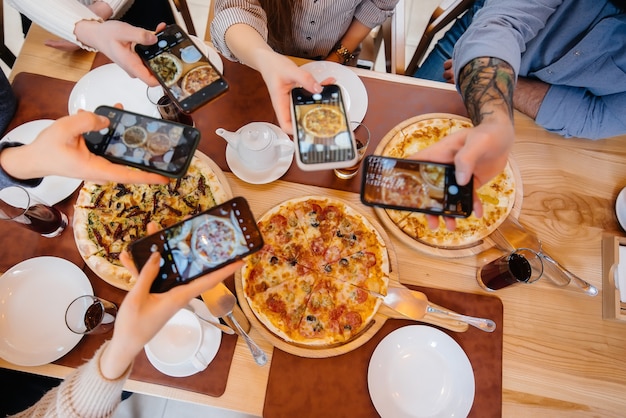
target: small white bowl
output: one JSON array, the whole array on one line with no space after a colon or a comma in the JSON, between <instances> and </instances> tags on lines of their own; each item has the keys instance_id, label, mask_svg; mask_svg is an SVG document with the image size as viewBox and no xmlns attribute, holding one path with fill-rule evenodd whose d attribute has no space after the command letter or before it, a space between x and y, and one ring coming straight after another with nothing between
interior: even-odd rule
<instances>
[{"instance_id":1,"label":"small white bowl","mask_svg":"<svg viewBox=\"0 0 626 418\"><path fill-rule=\"evenodd\" d=\"M626 187L620 191L617 197L615 206L616 214L618 221L623 229L626 230Z\"/></svg>"}]
</instances>

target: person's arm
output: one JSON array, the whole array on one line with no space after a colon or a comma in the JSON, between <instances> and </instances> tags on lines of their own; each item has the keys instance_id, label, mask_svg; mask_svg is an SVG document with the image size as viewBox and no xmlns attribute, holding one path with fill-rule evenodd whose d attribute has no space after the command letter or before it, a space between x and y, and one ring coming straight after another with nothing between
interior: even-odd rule
<instances>
[{"instance_id":1,"label":"person's arm","mask_svg":"<svg viewBox=\"0 0 626 418\"><path fill-rule=\"evenodd\" d=\"M93 181L100 183L111 181L122 183L146 183L165 184L169 181L167 177L132 168L124 165L112 163L101 156L97 156L89 151L82 136L84 132L104 129L109 125L109 121L106 117L97 115L91 112L82 111L75 115L61 118L42 131L32 143L17 147L5 148L0 151L0 167L15 180L34 179L50 175L56 175Z\"/></svg>"},{"instance_id":2,"label":"person's arm","mask_svg":"<svg viewBox=\"0 0 626 418\"><path fill-rule=\"evenodd\" d=\"M103 418L112 416L121 399L121 392L131 370L135 358L141 351L146 343L150 341L172 316L192 299L234 273L244 263L239 261L181 286L176 287L164 293L150 293L150 288L159 270L160 254L154 252L142 270L138 272L129 255L125 252L120 255L120 262L138 279L119 307L111 340L104 343L91 360L73 372L57 387L47 392L41 400L30 408L15 416L20 417L44 416L83 417ZM149 223L148 234L157 232L158 228L157 223Z\"/></svg>"},{"instance_id":3,"label":"person's arm","mask_svg":"<svg viewBox=\"0 0 626 418\"><path fill-rule=\"evenodd\" d=\"M293 87L300 86L312 92L321 92L322 87L309 72L298 67L291 59L274 51L254 28L246 24L236 24L229 27L224 36L229 49L241 62L260 72L268 89L279 124L286 133L293 133L293 128L291 118L291 105L290 92Z\"/></svg>"},{"instance_id":4,"label":"person's arm","mask_svg":"<svg viewBox=\"0 0 626 418\"><path fill-rule=\"evenodd\" d=\"M485 57L472 60L460 71L458 85L465 104L474 127L456 132L433 145L415 154L411 158L455 164L457 181L462 185L467 184L472 175L474 176L474 187L478 189L502 171L506 165L509 153L514 141L513 112L513 93L515 82L515 75L511 66L507 63L496 58ZM476 216L482 216L482 205L475 195L474 204L474 212ZM428 217L431 228L438 228L438 217ZM453 229L455 225L454 218L445 218L448 228Z\"/></svg>"},{"instance_id":5,"label":"person's arm","mask_svg":"<svg viewBox=\"0 0 626 418\"><path fill-rule=\"evenodd\" d=\"M339 45L351 53L357 49L365 38L373 30L354 18L348 29L344 34L338 44ZM346 59L339 54L336 49L329 53L325 60L343 64L347 63Z\"/></svg>"},{"instance_id":6,"label":"person's arm","mask_svg":"<svg viewBox=\"0 0 626 418\"><path fill-rule=\"evenodd\" d=\"M11 5L34 22L49 31L65 40L75 43L85 49L100 51L134 77L139 78L151 87L159 85L157 79L150 73L134 50L134 44L152 45L157 41L156 35L152 32L123 22L111 20L105 21L87 7L75 0L56 0L52 1L26 0L10 0ZM158 30L162 29L165 25L159 25Z\"/></svg>"},{"instance_id":7,"label":"person's arm","mask_svg":"<svg viewBox=\"0 0 626 418\"><path fill-rule=\"evenodd\" d=\"M514 107L521 112L533 119L535 119L547 92L551 85L535 79L519 77L516 84L513 97Z\"/></svg>"}]
</instances>

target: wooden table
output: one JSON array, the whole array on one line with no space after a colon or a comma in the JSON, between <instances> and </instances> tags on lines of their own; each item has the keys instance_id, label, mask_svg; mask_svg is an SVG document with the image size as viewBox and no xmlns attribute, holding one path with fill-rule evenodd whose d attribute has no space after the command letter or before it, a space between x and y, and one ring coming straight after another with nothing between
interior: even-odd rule
<instances>
[{"instance_id":1,"label":"wooden table","mask_svg":"<svg viewBox=\"0 0 626 418\"><path fill-rule=\"evenodd\" d=\"M624 235L617 222L614 212L614 203L619 190L626 185L626 136L599 141L565 139L547 132L523 115L515 113L517 139L512 154L521 172L524 195L520 220L539 236L548 252L568 268L601 289L600 296L588 297L573 284L562 289L541 280L533 285L510 287L497 293L504 305L503 416L624 416L626 409L626 323L602 320L602 268L601 239L606 234ZM255 365L243 341L238 340L225 394L218 398L135 381L128 381L128 390L232 409L255 415L262 414L269 368ZM437 288L452 289L470 293L482 293L475 279L477 267L485 261L479 257L468 257L445 260L422 254L391 237L399 262L399 275L402 282ZM93 54L82 52L75 54L63 53L43 46L41 41L51 35L33 25L11 75L23 71L76 81L91 68ZM247 184L226 172L234 194L246 196L257 216L284 199L309 194L326 194L351 202L365 212L374 213L361 205L357 194L281 181L261 186ZM357 75L449 90L452 86L356 69ZM71 369L51 364L37 367L19 367L0 360L0 366L56 377L64 377ZM271 353L271 346L253 329L251 334L267 352Z\"/></svg>"}]
</instances>

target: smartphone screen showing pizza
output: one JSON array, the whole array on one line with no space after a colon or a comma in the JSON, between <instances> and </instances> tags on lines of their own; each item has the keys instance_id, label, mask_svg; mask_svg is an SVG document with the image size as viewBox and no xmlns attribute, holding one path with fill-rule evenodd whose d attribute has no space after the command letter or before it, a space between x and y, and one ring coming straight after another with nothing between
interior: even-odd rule
<instances>
[{"instance_id":1,"label":"smartphone screen showing pizza","mask_svg":"<svg viewBox=\"0 0 626 418\"><path fill-rule=\"evenodd\" d=\"M99 106L93 113L105 116L110 120L109 127L99 131L91 131L83 134L87 147L94 153L102 156L116 163L124 164L175 178L180 178L186 173L200 140L200 132L196 128L178 123L147 116L108 106Z\"/></svg>"},{"instance_id":2,"label":"smartphone screen showing pizza","mask_svg":"<svg viewBox=\"0 0 626 418\"><path fill-rule=\"evenodd\" d=\"M170 97L184 113L190 113L225 92L228 88L228 84L221 74L181 28L176 24L168 26L162 31L156 34L159 41L152 45L136 45L135 50L139 55L167 92Z\"/></svg>"},{"instance_id":3,"label":"smartphone screen showing pizza","mask_svg":"<svg viewBox=\"0 0 626 418\"><path fill-rule=\"evenodd\" d=\"M321 93L312 93L302 88L293 88L292 93L292 119L294 127L294 136L297 140L296 153L298 166L303 170L308 171L350 167L356 164L358 156L356 144L350 128L342 96L340 87L336 85L325 85Z\"/></svg>"},{"instance_id":4,"label":"smartphone screen showing pizza","mask_svg":"<svg viewBox=\"0 0 626 418\"><path fill-rule=\"evenodd\" d=\"M138 269L142 268L152 253L156 251L160 252L162 260L160 270L151 287L151 293L161 293L195 279L202 275L222 267L261 249L264 243L256 222L245 199L241 197L237 197L224 203L151 235L142 238L130 244L130 252Z\"/></svg>"},{"instance_id":5,"label":"smartphone screen showing pizza","mask_svg":"<svg viewBox=\"0 0 626 418\"><path fill-rule=\"evenodd\" d=\"M423 212L429 214L456 217L467 217L471 215L473 207L473 180L463 187L456 182L454 165L436 163L406 159L400 159L374 155L366 157L364 164L361 189L361 199L364 204L392 209Z\"/></svg>"}]
</instances>

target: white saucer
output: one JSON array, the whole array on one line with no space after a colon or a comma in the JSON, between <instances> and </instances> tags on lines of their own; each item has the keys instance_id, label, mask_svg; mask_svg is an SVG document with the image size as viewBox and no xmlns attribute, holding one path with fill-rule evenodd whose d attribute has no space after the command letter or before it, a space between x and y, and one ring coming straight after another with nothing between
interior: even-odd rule
<instances>
[{"instance_id":1,"label":"white saucer","mask_svg":"<svg viewBox=\"0 0 626 418\"><path fill-rule=\"evenodd\" d=\"M471 409L475 393L475 381L471 363L462 348L447 334L435 328L421 325L413 325L400 328L392 332L383 339L376 348L371 358L368 370L368 387L373 404L382 418L466 417Z\"/></svg>"},{"instance_id":2,"label":"white saucer","mask_svg":"<svg viewBox=\"0 0 626 418\"><path fill-rule=\"evenodd\" d=\"M264 184L272 182L278 179L287 172L293 160L293 152L286 156L282 157L278 160L276 165L268 169L261 171L252 170L243 162L239 158L236 151L229 143L226 148L226 160L228 165L231 170L237 177L246 182L252 184ZM279 138L290 138L278 127L269 123L264 123L274 131Z\"/></svg>"},{"instance_id":3,"label":"white saucer","mask_svg":"<svg viewBox=\"0 0 626 418\"><path fill-rule=\"evenodd\" d=\"M200 321L203 331L203 342L200 350L203 356L207 361L207 366L214 359L219 349L221 343L222 333L219 329L201 320ZM201 371L196 369L191 363L174 367L162 363L152 356L150 352L144 348L144 351L148 359L154 367L162 373L174 377L184 377L193 375ZM214 321L220 321L211 314L205 304L200 299L192 299L190 303L197 314L203 318Z\"/></svg>"},{"instance_id":4,"label":"white saucer","mask_svg":"<svg viewBox=\"0 0 626 418\"><path fill-rule=\"evenodd\" d=\"M626 230L626 187L620 191L617 197L615 206L616 214L618 221L623 229Z\"/></svg>"},{"instance_id":5,"label":"white saucer","mask_svg":"<svg viewBox=\"0 0 626 418\"><path fill-rule=\"evenodd\" d=\"M32 193L50 205L54 205L72 194L81 184L83 180L53 175L44 177L41 183L36 187L29 189ZM52 124L55 121L48 119L41 119L28 122L16 127L5 135L1 141L9 141L29 144L33 142L40 132Z\"/></svg>"},{"instance_id":6,"label":"white saucer","mask_svg":"<svg viewBox=\"0 0 626 418\"><path fill-rule=\"evenodd\" d=\"M335 79L335 84L339 85L342 89L342 93L350 120L361 122L365 116L368 106L368 97L366 88L361 79L349 67L330 61L313 61L300 66L312 74L319 83L327 78L332 77Z\"/></svg>"}]
</instances>

